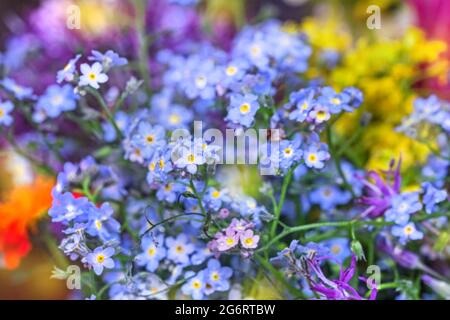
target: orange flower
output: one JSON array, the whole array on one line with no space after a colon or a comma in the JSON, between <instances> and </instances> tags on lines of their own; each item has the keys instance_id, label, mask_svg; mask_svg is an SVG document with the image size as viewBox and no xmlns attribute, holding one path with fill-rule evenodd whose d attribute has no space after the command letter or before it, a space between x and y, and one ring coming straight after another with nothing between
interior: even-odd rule
<instances>
[{"instance_id":1,"label":"orange flower","mask_svg":"<svg viewBox=\"0 0 450 320\"><path fill-rule=\"evenodd\" d=\"M37 219L45 213L50 207L52 202L51 191L54 184L53 178L37 176L31 184L14 186L1 203L0 201L0 267L2 264L8 269L14 269L19 265L21 258L27 255L31 247L28 236L28 231L34 227Z\"/></svg>"}]
</instances>

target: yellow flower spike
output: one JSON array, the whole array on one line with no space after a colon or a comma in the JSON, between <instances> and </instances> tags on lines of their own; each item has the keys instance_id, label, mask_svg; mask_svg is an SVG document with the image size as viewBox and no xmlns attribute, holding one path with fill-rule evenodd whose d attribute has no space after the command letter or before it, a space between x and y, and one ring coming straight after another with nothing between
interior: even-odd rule
<instances>
[{"instance_id":1,"label":"yellow flower spike","mask_svg":"<svg viewBox=\"0 0 450 320\"><path fill-rule=\"evenodd\" d=\"M404 172L414 165L424 163L430 153L429 148L423 144L395 131L395 128L387 124L380 124L368 128L363 140L363 143L369 151L369 158L366 167L368 169L382 167L392 159L402 156L402 171Z\"/></svg>"},{"instance_id":2,"label":"yellow flower spike","mask_svg":"<svg viewBox=\"0 0 450 320\"><path fill-rule=\"evenodd\" d=\"M328 17L328 19L322 21L318 21L313 18L305 18L301 24L299 30L304 33L308 36L309 41L313 47L322 50L329 49L341 52L349 48L351 44L351 38L349 34L339 30L339 25L336 18L335 20L333 17Z\"/></svg>"}]
</instances>

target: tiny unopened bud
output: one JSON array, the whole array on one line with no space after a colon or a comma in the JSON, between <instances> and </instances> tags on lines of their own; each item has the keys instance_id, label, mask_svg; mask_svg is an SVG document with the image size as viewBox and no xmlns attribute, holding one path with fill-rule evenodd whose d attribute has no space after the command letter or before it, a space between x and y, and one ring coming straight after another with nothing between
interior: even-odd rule
<instances>
[{"instance_id":1,"label":"tiny unopened bud","mask_svg":"<svg viewBox=\"0 0 450 320\"><path fill-rule=\"evenodd\" d=\"M358 261L359 260L366 260L363 248L361 244L358 240L352 240L351 245L351 250L356 256Z\"/></svg>"},{"instance_id":2,"label":"tiny unopened bud","mask_svg":"<svg viewBox=\"0 0 450 320\"><path fill-rule=\"evenodd\" d=\"M220 209L219 213L219 217L222 219L226 219L229 215L230 212L229 211L227 208L224 208Z\"/></svg>"}]
</instances>

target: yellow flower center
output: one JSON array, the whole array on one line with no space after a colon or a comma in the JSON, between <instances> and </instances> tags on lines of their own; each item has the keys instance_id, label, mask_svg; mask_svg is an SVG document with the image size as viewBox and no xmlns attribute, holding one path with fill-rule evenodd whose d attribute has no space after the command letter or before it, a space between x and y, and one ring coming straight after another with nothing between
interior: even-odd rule
<instances>
[{"instance_id":1,"label":"yellow flower center","mask_svg":"<svg viewBox=\"0 0 450 320\"><path fill-rule=\"evenodd\" d=\"M250 51L253 56L258 56L261 52L261 48L259 46L255 45L251 47Z\"/></svg>"},{"instance_id":2,"label":"yellow flower center","mask_svg":"<svg viewBox=\"0 0 450 320\"><path fill-rule=\"evenodd\" d=\"M134 151L135 155L140 157L141 155L141 150L138 148L137 147Z\"/></svg>"},{"instance_id":3,"label":"yellow flower center","mask_svg":"<svg viewBox=\"0 0 450 320\"><path fill-rule=\"evenodd\" d=\"M156 249L154 247L150 247L152 248L149 248L147 252L149 256L154 256L156 252Z\"/></svg>"},{"instance_id":4,"label":"yellow flower center","mask_svg":"<svg viewBox=\"0 0 450 320\"><path fill-rule=\"evenodd\" d=\"M326 118L327 113L325 111L321 110L317 112L317 119L322 120Z\"/></svg>"},{"instance_id":5,"label":"yellow flower center","mask_svg":"<svg viewBox=\"0 0 450 320\"><path fill-rule=\"evenodd\" d=\"M164 188L165 190L166 191L170 191L172 188L171 184L167 184L167 186L166 184Z\"/></svg>"},{"instance_id":6,"label":"yellow flower center","mask_svg":"<svg viewBox=\"0 0 450 320\"><path fill-rule=\"evenodd\" d=\"M97 76L96 75L95 73L89 73L88 77L90 78L88 79L95 80Z\"/></svg>"},{"instance_id":7,"label":"yellow flower center","mask_svg":"<svg viewBox=\"0 0 450 320\"><path fill-rule=\"evenodd\" d=\"M220 197L220 192L216 190L212 192L212 196L213 198L217 198Z\"/></svg>"},{"instance_id":8,"label":"yellow flower center","mask_svg":"<svg viewBox=\"0 0 450 320\"><path fill-rule=\"evenodd\" d=\"M338 98L332 98L331 101L333 104L337 105L341 103L341 100Z\"/></svg>"},{"instance_id":9,"label":"yellow flower center","mask_svg":"<svg viewBox=\"0 0 450 320\"><path fill-rule=\"evenodd\" d=\"M405 234L408 235L412 234L414 230L413 227L409 226L406 226L404 229Z\"/></svg>"},{"instance_id":10,"label":"yellow flower center","mask_svg":"<svg viewBox=\"0 0 450 320\"><path fill-rule=\"evenodd\" d=\"M159 162L159 166L162 170L165 166L165 163L163 159L160 159Z\"/></svg>"},{"instance_id":11,"label":"yellow flower center","mask_svg":"<svg viewBox=\"0 0 450 320\"><path fill-rule=\"evenodd\" d=\"M309 154L308 159L310 162L316 162L317 160L317 158L316 154Z\"/></svg>"},{"instance_id":12,"label":"yellow flower center","mask_svg":"<svg viewBox=\"0 0 450 320\"><path fill-rule=\"evenodd\" d=\"M247 200L246 203L248 207L252 209L256 208L256 202L253 200Z\"/></svg>"},{"instance_id":13,"label":"yellow flower center","mask_svg":"<svg viewBox=\"0 0 450 320\"><path fill-rule=\"evenodd\" d=\"M180 245L177 245L175 249L176 253L180 254L184 252L184 247Z\"/></svg>"},{"instance_id":14,"label":"yellow flower center","mask_svg":"<svg viewBox=\"0 0 450 320\"><path fill-rule=\"evenodd\" d=\"M102 254L98 254L100 255L97 255L96 259L98 263L103 263L105 259L105 256Z\"/></svg>"},{"instance_id":15,"label":"yellow flower center","mask_svg":"<svg viewBox=\"0 0 450 320\"><path fill-rule=\"evenodd\" d=\"M247 238L244 240L245 244L249 246L253 244L253 238Z\"/></svg>"},{"instance_id":16,"label":"yellow flower center","mask_svg":"<svg viewBox=\"0 0 450 320\"><path fill-rule=\"evenodd\" d=\"M284 149L284 152L286 156L291 156L293 153L293 151L291 147L288 147Z\"/></svg>"},{"instance_id":17,"label":"yellow flower center","mask_svg":"<svg viewBox=\"0 0 450 320\"><path fill-rule=\"evenodd\" d=\"M60 95L55 95L57 96L53 97L52 101L53 105L58 105L62 104L62 103L64 100L62 96Z\"/></svg>"},{"instance_id":18,"label":"yellow flower center","mask_svg":"<svg viewBox=\"0 0 450 320\"><path fill-rule=\"evenodd\" d=\"M215 271L212 275L212 279L215 281L218 281L220 277L218 273L216 272Z\"/></svg>"},{"instance_id":19,"label":"yellow flower center","mask_svg":"<svg viewBox=\"0 0 450 320\"><path fill-rule=\"evenodd\" d=\"M236 74L237 72L237 68L233 66L229 66L226 70L226 74L229 76L232 76Z\"/></svg>"},{"instance_id":20,"label":"yellow flower center","mask_svg":"<svg viewBox=\"0 0 450 320\"><path fill-rule=\"evenodd\" d=\"M207 80L205 76L198 76L195 81L196 82L196 86L200 88L204 88L206 86L207 82Z\"/></svg>"},{"instance_id":21,"label":"yellow flower center","mask_svg":"<svg viewBox=\"0 0 450 320\"><path fill-rule=\"evenodd\" d=\"M339 254L341 250L340 246L338 245L333 245L331 249L331 251L335 254Z\"/></svg>"},{"instance_id":22,"label":"yellow flower center","mask_svg":"<svg viewBox=\"0 0 450 320\"><path fill-rule=\"evenodd\" d=\"M301 109L304 110L306 110L307 109L309 105L308 106L307 102L305 102L301 105Z\"/></svg>"},{"instance_id":23,"label":"yellow flower center","mask_svg":"<svg viewBox=\"0 0 450 320\"><path fill-rule=\"evenodd\" d=\"M194 289L198 289L202 286L201 285L200 281L197 280L192 283L194 284L192 284Z\"/></svg>"},{"instance_id":24,"label":"yellow flower center","mask_svg":"<svg viewBox=\"0 0 450 320\"><path fill-rule=\"evenodd\" d=\"M178 124L180 121L181 120L179 115L177 114L171 114L169 118L169 122L172 124Z\"/></svg>"},{"instance_id":25,"label":"yellow flower center","mask_svg":"<svg viewBox=\"0 0 450 320\"><path fill-rule=\"evenodd\" d=\"M147 135L146 140L149 144L153 143L154 141L154 136L152 135Z\"/></svg>"},{"instance_id":26,"label":"yellow flower center","mask_svg":"<svg viewBox=\"0 0 450 320\"><path fill-rule=\"evenodd\" d=\"M0 118L2 118L3 117L5 113L3 109L0 108Z\"/></svg>"},{"instance_id":27,"label":"yellow flower center","mask_svg":"<svg viewBox=\"0 0 450 320\"><path fill-rule=\"evenodd\" d=\"M102 222L98 220L96 220L95 223L95 225L98 230L102 228Z\"/></svg>"},{"instance_id":28,"label":"yellow flower center","mask_svg":"<svg viewBox=\"0 0 450 320\"><path fill-rule=\"evenodd\" d=\"M195 159L195 156L192 154L191 154L187 157L187 161L190 163L194 163Z\"/></svg>"},{"instance_id":29,"label":"yellow flower center","mask_svg":"<svg viewBox=\"0 0 450 320\"><path fill-rule=\"evenodd\" d=\"M234 239L230 237L229 236L226 240L226 244L229 246L233 245L234 243Z\"/></svg>"},{"instance_id":30,"label":"yellow flower center","mask_svg":"<svg viewBox=\"0 0 450 320\"><path fill-rule=\"evenodd\" d=\"M156 167L156 166L155 162L151 162L149 165L149 169L150 171L154 171Z\"/></svg>"},{"instance_id":31,"label":"yellow flower center","mask_svg":"<svg viewBox=\"0 0 450 320\"><path fill-rule=\"evenodd\" d=\"M243 114L247 114L250 110L250 105L247 103L245 103L241 105L240 108L240 112Z\"/></svg>"}]
</instances>

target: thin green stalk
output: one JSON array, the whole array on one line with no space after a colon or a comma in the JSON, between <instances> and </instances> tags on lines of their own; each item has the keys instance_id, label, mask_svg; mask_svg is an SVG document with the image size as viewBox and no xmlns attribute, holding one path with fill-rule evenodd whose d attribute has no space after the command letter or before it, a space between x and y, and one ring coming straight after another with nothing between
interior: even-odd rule
<instances>
[{"instance_id":1,"label":"thin green stalk","mask_svg":"<svg viewBox=\"0 0 450 320\"><path fill-rule=\"evenodd\" d=\"M211 218L212 218L210 213L206 211L203 205L200 194L197 191L192 179L190 179L190 186L194 195L197 199L198 204L202 213L205 217L205 223L204 221L203 231L208 238L212 238L211 237L208 232L210 224L211 224Z\"/></svg>"},{"instance_id":2,"label":"thin green stalk","mask_svg":"<svg viewBox=\"0 0 450 320\"><path fill-rule=\"evenodd\" d=\"M314 229L325 227L345 227L345 228L369 226L380 227L389 226L393 225L393 222L389 222L376 220L367 220L363 221L357 220L350 220L346 221L326 222L313 223L305 225L297 226L285 229L285 230L273 238L264 246L255 251L259 252L267 250L274 244L280 240L293 233ZM415 216L411 220L415 222L418 222L435 218L445 216L450 217L450 212L446 212L444 213L426 214Z\"/></svg>"},{"instance_id":3,"label":"thin green stalk","mask_svg":"<svg viewBox=\"0 0 450 320\"><path fill-rule=\"evenodd\" d=\"M100 95L98 91L89 88L88 90L96 99L100 105L105 114L107 119L113 126L115 130L118 137L121 138L123 137L122 133L115 120L114 117L102 96Z\"/></svg>"},{"instance_id":4,"label":"thin green stalk","mask_svg":"<svg viewBox=\"0 0 450 320\"><path fill-rule=\"evenodd\" d=\"M272 223L270 233L270 238L271 240L274 236L281 216L281 211L284 204L285 199L287 192L288 187L292 179L293 173L295 169L295 167L291 167L293 168L290 168L283 180L283 182L279 201L275 208L274 209L274 220Z\"/></svg>"},{"instance_id":5,"label":"thin green stalk","mask_svg":"<svg viewBox=\"0 0 450 320\"><path fill-rule=\"evenodd\" d=\"M145 24L145 19L146 7L147 1L139 0L134 0L134 5L136 17L135 18L135 26L137 34L139 47L139 72L142 79L143 80L148 94L151 95L151 83L149 63L149 53L148 55L149 46L148 39L146 35Z\"/></svg>"}]
</instances>

